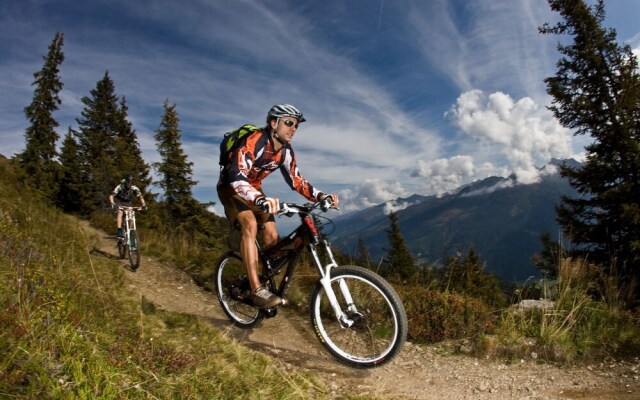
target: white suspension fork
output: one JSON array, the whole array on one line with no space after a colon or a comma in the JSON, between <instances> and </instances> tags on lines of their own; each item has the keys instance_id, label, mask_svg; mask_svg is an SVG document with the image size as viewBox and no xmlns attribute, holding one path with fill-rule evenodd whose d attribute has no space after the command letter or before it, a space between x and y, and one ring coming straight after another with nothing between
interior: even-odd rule
<instances>
[{"instance_id":1,"label":"white suspension fork","mask_svg":"<svg viewBox=\"0 0 640 400\"><path fill-rule=\"evenodd\" d=\"M136 230L137 228L136 229L135 211L133 210L129 210L129 214L130 220L129 228L132 230Z\"/></svg>"},{"instance_id":2,"label":"white suspension fork","mask_svg":"<svg viewBox=\"0 0 640 400\"><path fill-rule=\"evenodd\" d=\"M331 284L331 276L330 269L338 267L327 240L323 240L323 245L326 251L330 261L323 269L322 264L317 253L315 245L310 244L310 252L321 276L320 280L319 280L325 292L337 319L343 327L351 327L355 322L347 316L343 311ZM353 303L353 300L346 282L342 278L338 282L341 294L348 306L350 311L354 311L355 307Z\"/></svg>"},{"instance_id":3,"label":"white suspension fork","mask_svg":"<svg viewBox=\"0 0 640 400\"><path fill-rule=\"evenodd\" d=\"M124 233L125 243L128 244L130 240L129 235L130 230L129 229L129 212L128 208L123 210L124 216L123 214L124 224Z\"/></svg>"},{"instance_id":4,"label":"white suspension fork","mask_svg":"<svg viewBox=\"0 0 640 400\"><path fill-rule=\"evenodd\" d=\"M125 209L124 210L124 214L123 219L124 217L125 237L126 243L129 244L130 242L130 233L132 229L136 230L135 224L134 211L128 208L127 208Z\"/></svg>"}]
</instances>

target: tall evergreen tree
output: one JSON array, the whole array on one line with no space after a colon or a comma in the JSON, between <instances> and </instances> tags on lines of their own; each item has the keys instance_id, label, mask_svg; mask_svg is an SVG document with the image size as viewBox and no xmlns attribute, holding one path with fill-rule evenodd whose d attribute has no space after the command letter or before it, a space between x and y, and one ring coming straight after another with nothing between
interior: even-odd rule
<instances>
[{"instance_id":1,"label":"tall evergreen tree","mask_svg":"<svg viewBox=\"0 0 640 400\"><path fill-rule=\"evenodd\" d=\"M390 230L387 231L389 244L389 248L387 252L386 263L386 270L385 275L391 278L396 277L402 282L414 276L417 272L414 259L400 230L397 215L394 211L389 214L390 224Z\"/></svg>"},{"instance_id":2,"label":"tall evergreen tree","mask_svg":"<svg viewBox=\"0 0 640 400\"><path fill-rule=\"evenodd\" d=\"M137 135L131 123L128 119L128 108L126 104L126 100L124 96L120 102L120 107L118 111L119 123L119 127L116 133L116 144L117 166L122 176L129 173L133 174L136 179L135 184L144 194L152 181L150 174L150 167L144 162ZM147 201L151 200L149 195L145 194Z\"/></svg>"},{"instance_id":3,"label":"tall evergreen tree","mask_svg":"<svg viewBox=\"0 0 640 400\"><path fill-rule=\"evenodd\" d=\"M552 240L551 236L548 232L541 234L540 239L542 246L542 250L538 253L534 254L532 258L533 263L540 272L543 277L552 279L557 277L559 273L559 269L562 259L567 255L565 255L563 246L561 242Z\"/></svg>"},{"instance_id":4,"label":"tall evergreen tree","mask_svg":"<svg viewBox=\"0 0 640 400\"><path fill-rule=\"evenodd\" d=\"M364 240L359 236L357 247L357 257L358 261L362 266L371 269L371 259L369 250Z\"/></svg>"},{"instance_id":5,"label":"tall evergreen tree","mask_svg":"<svg viewBox=\"0 0 640 400\"><path fill-rule=\"evenodd\" d=\"M74 130L70 128L63 141L59 159L61 166L61 178L57 201L58 206L67 212L78 212L82 209L80 199L83 192L84 182L82 175L82 162L78 155L79 151L79 147L75 137L77 134Z\"/></svg>"},{"instance_id":6,"label":"tall evergreen tree","mask_svg":"<svg viewBox=\"0 0 640 400\"><path fill-rule=\"evenodd\" d=\"M161 157L161 162L154 163L154 167L161 179L157 183L163 190L163 200L171 225L175 227L185 226L186 221L198 213L196 202L192 196L192 188L197 182L192 179L192 169L193 163L188 161L187 156L182 149L181 138L182 134L179 125L179 119L175 104L170 105L167 99L163 104L164 113L160 125L155 136L157 149Z\"/></svg>"},{"instance_id":7,"label":"tall evergreen tree","mask_svg":"<svg viewBox=\"0 0 640 400\"><path fill-rule=\"evenodd\" d=\"M494 276L486 272L484 262L482 262L474 247L472 245L464 256L459 253L447 257L441 271L440 289L482 299L492 306L503 306L506 302L506 298L500 287L499 280Z\"/></svg>"},{"instance_id":8,"label":"tall evergreen tree","mask_svg":"<svg viewBox=\"0 0 640 400\"><path fill-rule=\"evenodd\" d=\"M54 111L58 110L61 103L59 94L63 86L59 76L59 67L65 58L62 49L64 42L63 33L57 32L49 47L48 55L44 57L44 64L42 69L34 74L35 80L33 84L35 87L33 101L24 110L30 124L25 133L26 145L24 152L17 156L27 183L42 194L44 198L54 202L58 189L58 165L55 159L57 155L56 145L59 135L55 130L59 125L52 115Z\"/></svg>"},{"instance_id":9,"label":"tall evergreen tree","mask_svg":"<svg viewBox=\"0 0 640 400\"><path fill-rule=\"evenodd\" d=\"M610 271L619 270L625 278L640 277L640 169L640 80L637 61L630 47L616 43L616 30L601 27L605 17L604 2L600 0L590 7L582 0L548 0L552 10L561 14L562 21L553 26L546 24L539 29L542 34L568 35L573 38L573 43L557 46L563 56L557 63L557 75L545 79L548 93L553 97L553 104L550 108L562 125L572 130L575 135L589 135L594 141L586 147L586 160L582 168L562 167L561 172L580 193L580 198L565 197L557 210L558 220L566 235L578 249L587 253L589 260L600 264Z\"/></svg>"},{"instance_id":10,"label":"tall evergreen tree","mask_svg":"<svg viewBox=\"0 0 640 400\"><path fill-rule=\"evenodd\" d=\"M81 99L85 106L81 113L82 117L77 119L79 125L78 138L79 154L82 161L82 169L81 174L85 184L80 200L82 205L81 213L87 214L101 207L106 205L106 198L123 175L118 165L118 157L116 145L122 122L122 117L115 91L114 84L106 71L103 79L97 82L96 88L91 91L91 97L86 96Z\"/></svg>"}]
</instances>

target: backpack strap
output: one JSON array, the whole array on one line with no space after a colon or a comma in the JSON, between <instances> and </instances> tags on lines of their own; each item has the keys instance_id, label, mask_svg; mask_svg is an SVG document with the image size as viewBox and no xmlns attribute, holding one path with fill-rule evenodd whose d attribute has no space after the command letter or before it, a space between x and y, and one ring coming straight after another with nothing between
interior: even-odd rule
<instances>
[{"instance_id":1,"label":"backpack strap","mask_svg":"<svg viewBox=\"0 0 640 400\"><path fill-rule=\"evenodd\" d=\"M253 133L263 129L250 124L246 124L232 131L225 133L220 144L220 153L219 164L224 167L228 164L231 153L236 149L242 146L248 136Z\"/></svg>"}]
</instances>

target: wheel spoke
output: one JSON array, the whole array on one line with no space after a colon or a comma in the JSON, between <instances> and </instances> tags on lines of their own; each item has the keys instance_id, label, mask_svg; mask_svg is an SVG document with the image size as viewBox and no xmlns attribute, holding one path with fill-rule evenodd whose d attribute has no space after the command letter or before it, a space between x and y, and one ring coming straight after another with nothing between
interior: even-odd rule
<instances>
[{"instance_id":1,"label":"wheel spoke","mask_svg":"<svg viewBox=\"0 0 640 400\"><path fill-rule=\"evenodd\" d=\"M218 264L216 270L216 292L224 312L235 324L241 327L250 327L259 322L260 316L259 310L251 305L246 303L246 298L250 292L250 288L248 280L246 276L246 270L241 260L237 256L229 255L225 255Z\"/></svg>"},{"instance_id":2,"label":"wheel spoke","mask_svg":"<svg viewBox=\"0 0 640 400\"><path fill-rule=\"evenodd\" d=\"M338 322L324 290L319 286L312 297L311 317L314 323L316 333L322 342L333 355L345 364L359 368L372 367L389 361L399 352L406 338L406 314L398 296L388 283L370 271L357 267L341 267L332 274L331 286L343 311L351 322L351 326L345 328ZM348 298L342 295L340 280L348 289ZM346 301L350 297L352 302Z\"/></svg>"}]
</instances>

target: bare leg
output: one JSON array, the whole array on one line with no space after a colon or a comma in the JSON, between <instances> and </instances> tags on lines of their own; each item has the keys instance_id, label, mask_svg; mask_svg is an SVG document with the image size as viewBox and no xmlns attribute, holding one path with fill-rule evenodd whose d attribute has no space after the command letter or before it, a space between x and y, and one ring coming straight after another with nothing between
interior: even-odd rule
<instances>
[{"instance_id":1,"label":"bare leg","mask_svg":"<svg viewBox=\"0 0 640 400\"><path fill-rule=\"evenodd\" d=\"M263 239L263 245L265 250L272 246L276 244L278 240L278 233L276 227L276 223L273 221L269 221L264 224Z\"/></svg>"},{"instance_id":2,"label":"bare leg","mask_svg":"<svg viewBox=\"0 0 640 400\"><path fill-rule=\"evenodd\" d=\"M122 219L123 211L119 208L118 207L117 214L117 229L121 229L122 225Z\"/></svg>"},{"instance_id":3,"label":"bare leg","mask_svg":"<svg viewBox=\"0 0 640 400\"><path fill-rule=\"evenodd\" d=\"M256 244L257 230L257 222L252 211L247 210L238 213L237 218L241 233L240 250L242 258L244 262L251 287L253 293L260 285L258 273L258 250Z\"/></svg>"}]
</instances>

